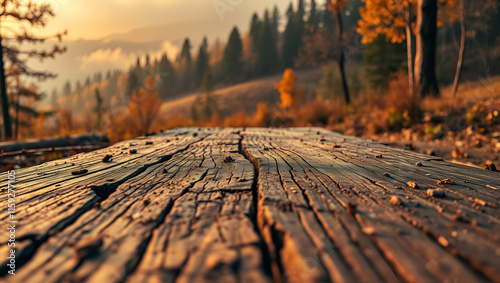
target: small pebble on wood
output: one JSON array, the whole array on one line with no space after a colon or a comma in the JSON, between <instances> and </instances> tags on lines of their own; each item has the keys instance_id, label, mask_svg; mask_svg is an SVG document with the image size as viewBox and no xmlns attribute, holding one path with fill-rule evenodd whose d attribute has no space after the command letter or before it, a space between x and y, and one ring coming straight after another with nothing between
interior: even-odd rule
<instances>
[{"instance_id":1,"label":"small pebble on wood","mask_svg":"<svg viewBox=\"0 0 500 283\"><path fill-rule=\"evenodd\" d=\"M423 163L419 161L418 163L417 161L415 165L418 166L423 166Z\"/></svg>"},{"instance_id":2,"label":"small pebble on wood","mask_svg":"<svg viewBox=\"0 0 500 283\"><path fill-rule=\"evenodd\" d=\"M439 198L443 198L446 197L445 191L438 189L428 189L427 191L427 195L430 196Z\"/></svg>"},{"instance_id":3,"label":"small pebble on wood","mask_svg":"<svg viewBox=\"0 0 500 283\"><path fill-rule=\"evenodd\" d=\"M389 203L395 206L401 206L402 204L402 203L401 199L397 196L392 196L389 201Z\"/></svg>"},{"instance_id":4,"label":"small pebble on wood","mask_svg":"<svg viewBox=\"0 0 500 283\"><path fill-rule=\"evenodd\" d=\"M417 183L413 181L408 181L407 184L408 186L414 189L419 189L419 187Z\"/></svg>"},{"instance_id":5,"label":"small pebble on wood","mask_svg":"<svg viewBox=\"0 0 500 283\"><path fill-rule=\"evenodd\" d=\"M226 163L232 162L235 161L231 156L226 156L223 161Z\"/></svg>"},{"instance_id":6,"label":"small pebble on wood","mask_svg":"<svg viewBox=\"0 0 500 283\"><path fill-rule=\"evenodd\" d=\"M82 240L75 245L74 249L74 253L75 257L79 260L93 255L97 253L102 245L103 245L103 240L100 238L90 238Z\"/></svg>"}]
</instances>

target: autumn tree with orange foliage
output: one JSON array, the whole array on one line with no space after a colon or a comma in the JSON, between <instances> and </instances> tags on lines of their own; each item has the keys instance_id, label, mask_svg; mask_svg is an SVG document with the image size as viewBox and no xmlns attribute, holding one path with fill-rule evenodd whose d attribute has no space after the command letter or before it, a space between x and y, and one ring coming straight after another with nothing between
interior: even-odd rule
<instances>
[{"instance_id":1,"label":"autumn tree with orange foliage","mask_svg":"<svg viewBox=\"0 0 500 283\"><path fill-rule=\"evenodd\" d=\"M379 34L385 36L386 40L395 43L401 43L406 40L407 48L408 75L409 87L409 92L413 97L414 91L414 73L412 53L412 29L414 26L414 18L415 10L418 0L396 1L362 0L366 6L360 9L360 14L362 19L358 21L358 27L357 32L363 35L361 42L366 44L374 41Z\"/></svg>"},{"instance_id":2,"label":"autumn tree with orange foliage","mask_svg":"<svg viewBox=\"0 0 500 283\"><path fill-rule=\"evenodd\" d=\"M155 80L152 76L149 76L144 87L133 93L130 99L130 102L128 110L127 122L130 126L131 133L136 136L148 134L153 123L157 117L162 103L157 90Z\"/></svg>"},{"instance_id":3,"label":"autumn tree with orange foliage","mask_svg":"<svg viewBox=\"0 0 500 283\"><path fill-rule=\"evenodd\" d=\"M409 93L413 96L417 88L421 95L430 94L438 95L439 91L435 77L435 50L436 32L437 26L442 23L437 17L437 12L438 6L443 6L448 10L440 16L446 15L448 20L453 20L457 18L449 9L455 6L455 0L415 0L395 1L363 0L366 6L360 9L361 20L358 21L358 27L357 32L363 35L362 43L370 43L379 35L385 36L386 40L396 43L401 43L406 40L407 50ZM414 33L416 36L416 56L415 60L413 59L412 40Z\"/></svg>"},{"instance_id":4,"label":"autumn tree with orange foliage","mask_svg":"<svg viewBox=\"0 0 500 283\"><path fill-rule=\"evenodd\" d=\"M275 87L280 93L280 98L281 102L280 107L283 109L287 109L298 105L301 99L303 91L297 89L296 85L297 81L297 77L291 68L289 68L284 71L283 78Z\"/></svg>"}]
</instances>

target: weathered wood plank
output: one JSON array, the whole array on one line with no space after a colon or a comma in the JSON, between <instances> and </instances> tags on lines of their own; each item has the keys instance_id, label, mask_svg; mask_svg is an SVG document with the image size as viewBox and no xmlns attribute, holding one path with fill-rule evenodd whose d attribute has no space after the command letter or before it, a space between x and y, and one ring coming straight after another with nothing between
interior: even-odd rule
<instances>
[{"instance_id":1,"label":"weathered wood plank","mask_svg":"<svg viewBox=\"0 0 500 283\"><path fill-rule=\"evenodd\" d=\"M270 132L250 130L244 133L248 138L249 147L261 147L262 152L255 151L249 153L258 156L267 154L280 155L286 154L288 162L294 173L301 169L318 170L339 186L338 190L350 198L343 202L346 210L350 202L356 204L356 217L362 230L370 236L401 276L410 281L421 281L427 273L427 280L440 281L452 278L468 279L474 281L483 280L477 271L493 280L498 277L498 260L491 261L492 257L498 259L498 243L486 235L475 232L477 225L455 221L433 208L435 203L447 202L449 206L458 207L468 205L477 215L472 216L472 220L483 217L490 220L488 235L496 235L499 230L495 223L495 219L498 215L498 207L492 207L488 214L471 208L473 203L459 194L440 199L427 197L425 190L423 195L411 194L404 190L390 190L376 183L385 183L383 173L377 175L370 172L370 167L386 158L375 158L379 153L372 151L380 146L362 146L351 148L356 142L347 141L347 137L335 138L336 146L322 144L328 139L327 135L306 135L302 137L295 132ZM431 187L430 180L421 172L409 172L401 165L392 165L393 173L402 175L407 181L414 180ZM400 199L404 199L408 205L395 206L389 203L394 194ZM488 190L484 185L474 183L469 185L476 190ZM456 254L464 258L473 268L469 270L462 260L451 254ZM308 183L298 181L306 188L304 194L311 194L313 190L307 189ZM317 204L318 200L311 197L312 203L317 205L319 212L324 204ZM399 186L412 190L406 186L406 182L400 182ZM294 155L300 162L290 163ZM484 170L474 169L479 175L484 174ZM260 137L262 144L255 143L256 137ZM296 141L302 139L303 144L298 146ZM303 163L311 167L302 169ZM486 172L492 177L496 172ZM425 266L432 261L435 266ZM411 202L406 201L406 197L412 198ZM428 157L420 154L419 159Z\"/></svg>"},{"instance_id":2,"label":"weathered wood plank","mask_svg":"<svg viewBox=\"0 0 500 283\"><path fill-rule=\"evenodd\" d=\"M217 129L179 128L152 136L121 142L105 149L16 171L16 218L20 221L16 229L16 277L6 276L7 266L2 264L0 281L17 282L352 282L462 282L500 282L500 191L500 173L450 163L436 158L314 128L276 129L251 128L245 129ZM8 254L7 240L1 239L0 254ZM78 169L87 169L85 174L71 174ZM105 155L113 156L109 162L102 161ZM0 220L6 222L8 215L1 215ZM439 191L441 195L430 193L429 189ZM6 193L5 182L0 189Z\"/></svg>"}]
</instances>

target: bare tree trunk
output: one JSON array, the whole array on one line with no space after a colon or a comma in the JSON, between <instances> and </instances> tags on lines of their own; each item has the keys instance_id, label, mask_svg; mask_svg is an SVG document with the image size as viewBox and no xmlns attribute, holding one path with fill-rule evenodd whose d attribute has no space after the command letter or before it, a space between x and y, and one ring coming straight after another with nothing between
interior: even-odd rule
<instances>
[{"instance_id":1,"label":"bare tree trunk","mask_svg":"<svg viewBox=\"0 0 500 283\"><path fill-rule=\"evenodd\" d=\"M437 0L418 0L416 48L415 65L415 69L414 73L415 77L416 89L420 94L422 96L429 95L438 96L439 92L435 72L436 43L437 27Z\"/></svg>"},{"instance_id":2,"label":"bare tree trunk","mask_svg":"<svg viewBox=\"0 0 500 283\"><path fill-rule=\"evenodd\" d=\"M337 8L335 12L336 19L337 25L337 32L339 48L339 56L338 63L341 74L342 83L344 94L346 104L350 104L350 98L349 91L346 78L344 66L344 55L342 43L343 43L343 31L340 8Z\"/></svg>"},{"instance_id":3,"label":"bare tree trunk","mask_svg":"<svg viewBox=\"0 0 500 283\"><path fill-rule=\"evenodd\" d=\"M466 15L464 0L461 0L460 2L461 20L460 18L461 24L461 37L459 54L455 76L453 86L452 95L453 99L456 99L458 90L459 82L460 80L462 67L464 58L466 39L466 25L465 21L466 21L465 15Z\"/></svg>"},{"instance_id":4,"label":"bare tree trunk","mask_svg":"<svg viewBox=\"0 0 500 283\"><path fill-rule=\"evenodd\" d=\"M19 117L20 101L20 97L19 90L16 95L16 108L15 113L15 129L14 140L16 141L18 140L19 130Z\"/></svg>"},{"instance_id":5,"label":"bare tree trunk","mask_svg":"<svg viewBox=\"0 0 500 283\"><path fill-rule=\"evenodd\" d=\"M412 54L412 40L411 19L411 8L412 7L408 6L408 10L405 12L407 13L406 18L406 31L407 59L408 71L409 91L409 95L413 98L415 94L414 77L413 55Z\"/></svg>"},{"instance_id":6,"label":"bare tree trunk","mask_svg":"<svg viewBox=\"0 0 500 283\"><path fill-rule=\"evenodd\" d=\"M2 41L2 37L0 34L0 96L2 107L3 116L4 132L4 137L7 139L11 139L13 134L12 131L12 127L9 110L9 105L7 93L6 78L4 64L4 58Z\"/></svg>"}]
</instances>

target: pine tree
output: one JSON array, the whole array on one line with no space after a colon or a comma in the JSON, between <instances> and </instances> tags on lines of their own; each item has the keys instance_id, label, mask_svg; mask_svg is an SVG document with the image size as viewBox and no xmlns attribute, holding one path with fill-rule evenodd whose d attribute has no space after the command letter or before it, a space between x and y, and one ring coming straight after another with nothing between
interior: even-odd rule
<instances>
[{"instance_id":1,"label":"pine tree","mask_svg":"<svg viewBox=\"0 0 500 283\"><path fill-rule=\"evenodd\" d=\"M146 54L145 63L144 69L148 69L151 68L150 58L149 54Z\"/></svg>"},{"instance_id":2,"label":"pine tree","mask_svg":"<svg viewBox=\"0 0 500 283\"><path fill-rule=\"evenodd\" d=\"M214 90L214 86L213 79L211 72L209 68L208 67L203 77L201 88L201 91L204 93L210 93Z\"/></svg>"},{"instance_id":3,"label":"pine tree","mask_svg":"<svg viewBox=\"0 0 500 283\"><path fill-rule=\"evenodd\" d=\"M79 80L78 80L75 86L75 92L78 93L76 94L80 96L82 91L82 86Z\"/></svg>"},{"instance_id":4,"label":"pine tree","mask_svg":"<svg viewBox=\"0 0 500 283\"><path fill-rule=\"evenodd\" d=\"M293 66L293 57L295 56L294 49L294 34L295 30L294 13L292 4L291 3L287 11L287 15L288 21L285 30L283 34L282 57L282 62L285 67L289 67Z\"/></svg>"},{"instance_id":5,"label":"pine tree","mask_svg":"<svg viewBox=\"0 0 500 283\"><path fill-rule=\"evenodd\" d=\"M51 109L54 110L58 108L59 108L58 97L58 92L56 88L54 88L51 95Z\"/></svg>"},{"instance_id":6,"label":"pine tree","mask_svg":"<svg viewBox=\"0 0 500 283\"><path fill-rule=\"evenodd\" d=\"M204 74L205 74L208 68L209 64L209 60L208 45L207 38L205 37L199 49L198 55L196 63L195 78L195 82L197 86L200 86L202 82Z\"/></svg>"},{"instance_id":7,"label":"pine tree","mask_svg":"<svg viewBox=\"0 0 500 283\"><path fill-rule=\"evenodd\" d=\"M307 23L308 27L308 32L310 33L314 33L318 29L320 20L320 16L318 12L316 2L315 0L311 0L309 15Z\"/></svg>"},{"instance_id":8,"label":"pine tree","mask_svg":"<svg viewBox=\"0 0 500 283\"><path fill-rule=\"evenodd\" d=\"M102 117L104 112L103 105L103 99L98 88L96 88L95 91L95 96L96 104L93 110L93 111L96 115L96 124L95 128L98 129L100 129L102 121Z\"/></svg>"},{"instance_id":9,"label":"pine tree","mask_svg":"<svg viewBox=\"0 0 500 283\"><path fill-rule=\"evenodd\" d=\"M70 81L67 81L64 86L63 89L63 95L66 97L70 95L72 91L71 86L71 85Z\"/></svg>"},{"instance_id":10,"label":"pine tree","mask_svg":"<svg viewBox=\"0 0 500 283\"><path fill-rule=\"evenodd\" d=\"M141 86L141 84L138 72L141 69L136 66L135 68L131 68L128 73L128 75L126 87L126 94L127 98L130 98L136 90L137 91ZM87 86L90 85L90 78L86 83Z\"/></svg>"},{"instance_id":11,"label":"pine tree","mask_svg":"<svg viewBox=\"0 0 500 283\"><path fill-rule=\"evenodd\" d=\"M234 27L231 33L227 44L225 48L223 57L222 62L222 71L225 78L228 81L234 82L235 80L239 79L242 74L243 68L243 64L242 60L243 50L242 41L237 27Z\"/></svg>"},{"instance_id":12,"label":"pine tree","mask_svg":"<svg viewBox=\"0 0 500 283\"><path fill-rule=\"evenodd\" d=\"M169 93L173 90L176 85L176 74L175 70L166 53L164 53L159 63L159 74L160 78L159 93L160 97L166 98Z\"/></svg>"},{"instance_id":13,"label":"pine tree","mask_svg":"<svg viewBox=\"0 0 500 283\"><path fill-rule=\"evenodd\" d=\"M102 82L102 73L100 72L96 72L94 75L94 81L95 83L99 83Z\"/></svg>"},{"instance_id":14,"label":"pine tree","mask_svg":"<svg viewBox=\"0 0 500 283\"><path fill-rule=\"evenodd\" d=\"M182 78L181 82L184 89L189 89L190 86L192 82L192 66L191 45L189 39L190 38L186 38L184 42L180 56L180 66L182 73Z\"/></svg>"},{"instance_id":15,"label":"pine tree","mask_svg":"<svg viewBox=\"0 0 500 283\"><path fill-rule=\"evenodd\" d=\"M251 37L252 43L252 51L256 52L257 51L260 44L259 40L260 38L261 22L257 14L258 13L254 13L252 17L251 23L250 26L250 31L249 33Z\"/></svg>"},{"instance_id":16,"label":"pine tree","mask_svg":"<svg viewBox=\"0 0 500 283\"><path fill-rule=\"evenodd\" d=\"M262 24L259 36L259 42L260 44L258 50L258 61L259 69L262 74L268 74L278 66L278 57L276 47L274 43L273 36L273 32L269 15L268 11L266 10Z\"/></svg>"},{"instance_id":17,"label":"pine tree","mask_svg":"<svg viewBox=\"0 0 500 283\"><path fill-rule=\"evenodd\" d=\"M293 4L291 3L290 3L287 9L286 14L287 18L291 17L292 16L294 12L293 8Z\"/></svg>"},{"instance_id":18,"label":"pine tree","mask_svg":"<svg viewBox=\"0 0 500 283\"><path fill-rule=\"evenodd\" d=\"M383 89L387 87L392 75L404 66L406 53L405 46L401 44L388 42L382 36L378 36L377 38L367 45L363 53L363 57L364 75L369 85L373 89Z\"/></svg>"},{"instance_id":19,"label":"pine tree","mask_svg":"<svg viewBox=\"0 0 500 283\"><path fill-rule=\"evenodd\" d=\"M305 24L303 19L305 12L304 2L301 0L299 0L299 8L297 12L294 12L293 7L290 3L290 5L287 12L288 20L286 28L283 36L282 57L282 61L285 68L293 67L295 58L303 44L304 26Z\"/></svg>"},{"instance_id":20,"label":"pine tree","mask_svg":"<svg viewBox=\"0 0 500 283\"><path fill-rule=\"evenodd\" d=\"M272 31L274 42L275 45L277 45L279 34L279 27L281 16L279 11L277 5L275 5L273 11L271 23Z\"/></svg>"},{"instance_id":21,"label":"pine tree","mask_svg":"<svg viewBox=\"0 0 500 283\"><path fill-rule=\"evenodd\" d=\"M9 83L8 96L10 103L10 108L14 110L15 114L14 123L15 126L14 139L17 140L19 135L20 129L21 126L30 127L32 124L33 119L38 117L40 113L32 106L34 103L39 101L45 96L39 92L37 87L33 82L30 86L25 86L21 80L19 75L15 75L9 78ZM27 103L22 103L24 101Z\"/></svg>"},{"instance_id":22,"label":"pine tree","mask_svg":"<svg viewBox=\"0 0 500 283\"><path fill-rule=\"evenodd\" d=\"M298 7L297 14L300 20L303 21L304 21L305 13L306 15L305 8L305 4L304 0L298 0Z\"/></svg>"},{"instance_id":23,"label":"pine tree","mask_svg":"<svg viewBox=\"0 0 500 283\"><path fill-rule=\"evenodd\" d=\"M207 69L203 79L203 82L201 90L204 92L204 99L203 104L201 108L201 112L204 120L209 120L212 116L215 112L216 114L217 108L216 103L212 95L213 89L214 91L214 86L213 79L211 74L210 69Z\"/></svg>"}]
</instances>

